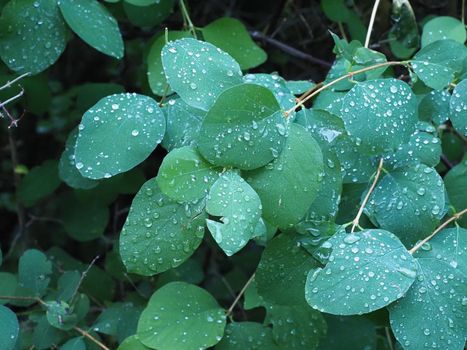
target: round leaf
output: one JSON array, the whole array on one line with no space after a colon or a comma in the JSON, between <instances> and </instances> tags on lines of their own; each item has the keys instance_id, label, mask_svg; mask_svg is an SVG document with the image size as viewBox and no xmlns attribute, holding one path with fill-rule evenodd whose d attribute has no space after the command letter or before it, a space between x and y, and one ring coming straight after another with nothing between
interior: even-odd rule
<instances>
[{"instance_id":1,"label":"round leaf","mask_svg":"<svg viewBox=\"0 0 467 350\"><path fill-rule=\"evenodd\" d=\"M287 124L276 99L270 90L261 86L252 84L241 84L224 91L216 101L205 117L198 136L198 147L201 154L211 163L220 166L232 166L242 169L254 169L265 165L278 156L284 146L286 140Z\"/></svg>"},{"instance_id":2,"label":"round leaf","mask_svg":"<svg viewBox=\"0 0 467 350\"><path fill-rule=\"evenodd\" d=\"M457 212L462 210L467 207L467 195L466 197L467 189L467 159L454 167L448 172L444 178L445 185L450 204L454 207ZM465 215L457 221L462 226L467 228L467 218Z\"/></svg>"},{"instance_id":3,"label":"round leaf","mask_svg":"<svg viewBox=\"0 0 467 350\"><path fill-rule=\"evenodd\" d=\"M95 49L103 53L121 60L124 54L124 47L122 37L117 22L105 7L101 3L96 0L64 0L58 2L61 11L66 22L79 37Z\"/></svg>"},{"instance_id":4,"label":"round leaf","mask_svg":"<svg viewBox=\"0 0 467 350\"><path fill-rule=\"evenodd\" d=\"M190 257L202 241L204 233L204 214L202 210L202 204L180 204L161 193L154 178L145 183L135 197L120 237L120 254L123 262L129 272L148 276L163 272L171 268L177 267Z\"/></svg>"},{"instance_id":5,"label":"round leaf","mask_svg":"<svg viewBox=\"0 0 467 350\"><path fill-rule=\"evenodd\" d=\"M457 131L467 137L467 79L465 79L458 83L453 92L450 102L450 118L454 126Z\"/></svg>"},{"instance_id":6,"label":"round leaf","mask_svg":"<svg viewBox=\"0 0 467 350\"><path fill-rule=\"evenodd\" d=\"M322 269L311 270L308 276L305 292L307 302L314 308L324 312L339 315L347 315L368 313L381 308L402 297L415 280L417 271L415 261L395 235L387 231L374 229L350 234L343 232L337 233L322 245L332 250L327 265Z\"/></svg>"},{"instance_id":7,"label":"round leaf","mask_svg":"<svg viewBox=\"0 0 467 350\"><path fill-rule=\"evenodd\" d=\"M19 332L19 325L18 320L15 314L10 309L0 305L0 345L3 350L11 350L15 349L15 347Z\"/></svg>"},{"instance_id":8,"label":"round leaf","mask_svg":"<svg viewBox=\"0 0 467 350\"><path fill-rule=\"evenodd\" d=\"M462 22L455 18L447 16L441 16L433 18L424 24L421 40L423 48L433 42L440 40L451 39L457 41L463 45L466 40L466 30L464 25Z\"/></svg>"},{"instance_id":9,"label":"round leaf","mask_svg":"<svg viewBox=\"0 0 467 350\"><path fill-rule=\"evenodd\" d=\"M97 179L106 178L130 170L147 158L161 141L165 131L165 118L156 101L146 96L126 93L108 96L102 99L84 114L79 128L79 132L75 150L75 157L76 167L86 178ZM114 139L118 136L118 142Z\"/></svg>"},{"instance_id":10,"label":"round leaf","mask_svg":"<svg viewBox=\"0 0 467 350\"><path fill-rule=\"evenodd\" d=\"M223 336L226 319L224 310L220 307L212 296L202 288L183 282L172 282L160 288L153 294L141 316L138 325L137 334L144 345L154 349L174 350L185 349L203 349L217 344Z\"/></svg>"}]
</instances>

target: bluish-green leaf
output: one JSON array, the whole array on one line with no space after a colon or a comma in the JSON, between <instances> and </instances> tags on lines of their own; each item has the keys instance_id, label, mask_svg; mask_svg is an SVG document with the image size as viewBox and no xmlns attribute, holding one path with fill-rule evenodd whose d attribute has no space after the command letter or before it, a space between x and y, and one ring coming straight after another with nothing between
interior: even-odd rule
<instances>
[{"instance_id":1,"label":"bluish-green leaf","mask_svg":"<svg viewBox=\"0 0 467 350\"><path fill-rule=\"evenodd\" d=\"M450 114L449 108L451 96L446 90L433 90L424 97L422 99L419 104L419 116L420 120L431 121L438 125L442 124L449 119Z\"/></svg>"},{"instance_id":2,"label":"bluish-green leaf","mask_svg":"<svg viewBox=\"0 0 467 350\"><path fill-rule=\"evenodd\" d=\"M450 118L452 122L455 129L461 134L467 137L467 78L458 83L453 92L450 102Z\"/></svg>"},{"instance_id":3,"label":"bluish-green leaf","mask_svg":"<svg viewBox=\"0 0 467 350\"><path fill-rule=\"evenodd\" d=\"M226 319L224 310L220 308L215 299L205 290L197 286L182 282L172 282L157 290L152 296L139 321L137 333L141 342L145 345L154 349L176 350L183 349L205 349L218 343L223 336Z\"/></svg>"},{"instance_id":4,"label":"bluish-green leaf","mask_svg":"<svg viewBox=\"0 0 467 350\"><path fill-rule=\"evenodd\" d=\"M220 170L202 158L195 148L188 146L172 150L163 160L156 178L159 187L163 193L173 199L186 202L203 198L207 195L212 184L217 180Z\"/></svg>"},{"instance_id":5,"label":"bluish-green leaf","mask_svg":"<svg viewBox=\"0 0 467 350\"><path fill-rule=\"evenodd\" d=\"M221 166L231 166L248 170L258 168L267 164L279 155L285 145L287 134L287 123L281 111L278 102L270 90L262 86L251 84L241 84L227 90L222 93L208 112L202 124L197 141L199 151L210 163Z\"/></svg>"},{"instance_id":6,"label":"bluish-green leaf","mask_svg":"<svg viewBox=\"0 0 467 350\"><path fill-rule=\"evenodd\" d=\"M262 168L246 173L246 179L260 196L263 207L263 217L273 225L283 228L291 226L300 221L310 207L316 197L320 184L319 177L323 170L323 158L321 150L318 144L310 134L300 125L294 123L290 125L289 135L284 149L277 159Z\"/></svg>"},{"instance_id":7,"label":"bluish-green leaf","mask_svg":"<svg viewBox=\"0 0 467 350\"><path fill-rule=\"evenodd\" d=\"M280 349L273 339L271 328L256 322L233 322L226 325L225 334L222 340L217 345L215 349L218 350L278 350Z\"/></svg>"},{"instance_id":8,"label":"bluish-green leaf","mask_svg":"<svg viewBox=\"0 0 467 350\"><path fill-rule=\"evenodd\" d=\"M12 0L7 3L3 9L0 19L0 57L10 69L19 73L29 72L32 74L36 74L46 69L53 64L57 60L64 50L66 45L66 28L55 0Z\"/></svg>"},{"instance_id":9,"label":"bluish-green leaf","mask_svg":"<svg viewBox=\"0 0 467 350\"><path fill-rule=\"evenodd\" d=\"M442 179L434 169L422 164L417 164L393 170L385 175L376 187L371 196L366 209L372 219L382 228L390 231L397 235L403 243L409 246L413 244L418 240L423 238L432 231L444 214L445 198L445 191Z\"/></svg>"},{"instance_id":10,"label":"bluish-green leaf","mask_svg":"<svg viewBox=\"0 0 467 350\"><path fill-rule=\"evenodd\" d=\"M123 8L129 20L133 25L141 27L152 27L158 25L172 13L175 2L175 0L153 0L149 1L143 0L141 1L129 0L123 2Z\"/></svg>"},{"instance_id":11,"label":"bluish-green leaf","mask_svg":"<svg viewBox=\"0 0 467 350\"><path fill-rule=\"evenodd\" d=\"M124 56L124 47L122 37L117 22L107 9L101 3L96 0L63 0L58 2L61 11L66 22L79 37L95 49L107 55L120 59Z\"/></svg>"},{"instance_id":12,"label":"bluish-green leaf","mask_svg":"<svg viewBox=\"0 0 467 350\"><path fill-rule=\"evenodd\" d=\"M167 80L173 90L190 106L204 110L208 110L222 91L226 89L242 82L242 74L238 63L229 55L223 51L208 43L189 38L185 38L166 44L162 50L162 62Z\"/></svg>"},{"instance_id":13,"label":"bluish-green leaf","mask_svg":"<svg viewBox=\"0 0 467 350\"><path fill-rule=\"evenodd\" d=\"M464 45L466 38L466 31L464 23L455 18L447 16L440 16L432 19L426 22L423 28L422 37L421 36L422 47L426 46L433 42L448 39L452 39Z\"/></svg>"},{"instance_id":14,"label":"bluish-green leaf","mask_svg":"<svg viewBox=\"0 0 467 350\"><path fill-rule=\"evenodd\" d=\"M348 315L368 313L381 308L402 297L413 283L417 272L415 261L396 236L387 231L375 229L362 231L350 234L343 232L338 233L323 244L332 251L326 267L311 270L308 276L305 292L307 302L314 308L324 312L339 315Z\"/></svg>"},{"instance_id":15,"label":"bluish-green leaf","mask_svg":"<svg viewBox=\"0 0 467 350\"><path fill-rule=\"evenodd\" d=\"M244 247L254 235L256 227L260 219L262 206L258 194L251 188L249 184L234 171L228 171L221 175L211 188L206 203L206 210L208 214L215 216L220 217L220 221L208 219L207 226L212 235L215 240L225 253L229 256L234 254Z\"/></svg>"},{"instance_id":16,"label":"bluish-green leaf","mask_svg":"<svg viewBox=\"0 0 467 350\"><path fill-rule=\"evenodd\" d=\"M204 222L205 216L202 203L192 204L180 204L161 193L154 178L144 184L134 199L131 208L120 237L120 255L125 266L129 272L145 275L153 275L178 266L191 256L201 242L204 235Z\"/></svg>"},{"instance_id":17,"label":"bluish-green leaf","mask_svg":"<svg viewBox=\"0 0 467 350\"><path fill-rule=\"evenodd\" d=\"M467 189L467 159L453 167L444 178L445 185L450 204L455 208L456 212L459 212L467 207L467 195L466 197ZM458 223L467 229L467 216L465 215L459 219Z\"/></svg>"},{"instance_id":18,"label":"bluish-green leaf","mask_svg":"<svg viewBox=\"0 0 467 350\"><path fill-rule=\"evenodd\" d=\"M76 337L70 339L60 347L60 350L86 350L86 344L82 337Z\"/></svg>"},{"instance_id":19,"label":"bluish-green leaf","mask_svg":"<svg viewBox=\"0 0 467 350\"><path fill-rule=\"evenodd\" d=\"M260 85L265 87L272 91L282 109L288 110L295 106L295 98L293 94L289 89L285 80L276 73L269 74L261 73L251 74L246 74L242 79L246 83Z\"/></svg>"},{"instance_id":20,"label":"bluish-green leaf","mask_svg":"<svg viewBox=\"0 0 467 350\"><path fill-rule=\"evenodd\" d=\"M84 177L95 179L108 178L112 176L129 170L145 160L161 141L165 132L165 119L163 113L156 102L152 98L141 95L128 93L111 95L104 98L85 113L79 126L79 132L75 150L75 157L76 167ZM118 143L114 140L118 134Z\"/></svg>"},{"instance_id":21,"label":"bluish-green leaf","mask_svg":"<svg viewBox=\"0 0 467 350\"><path fill-rule=\"evenodd\" d=\"M0 305L0 346L2 350L11 350L15 349L16 344L19 332L19 325L18 320L15 314L8 308Z\"/></svg>"},{"instance_id":22,"label":"bluish-green leaf","mask_svg":"<svg viewBox=\"0 0 467 350\"><path fill-rule=\"evenodd\" d=\"M44 295L49 284L52 271L52 264L43 253L35 249L31 249L26 251L25 251L19 260L18 271L18 284L24 291L27 296L40 297Z\"/></svg>"},{"instance_id":23,"label":"bluish-green leaf","mask_svg":"<svg viewBox=\"0 0 467 350\"><path fill-rule=\"evenodd\" d=\"M65 330L71 330L75 326L78 321L77 315L73 314L72 310L69 305L65 302L61 301L48 301L45 306L47 310L46 314L47 320L49 324L58 329Z\"/></svg>"},{"instance_id":24,"label":"bluish-green leaf","mask_svg":"<svg viewBox=\"0 0 467 350\"><path fill-rule=\"evenodd\" d=\"M341 116L348 132L363 147L373 154L394 149L402 143L407 142L410 136L415 130L415 125L417 121L417 102L408 84L400 80L390 78L370 81L356 84L344 98Z\"/></svg>"}]
</instances>

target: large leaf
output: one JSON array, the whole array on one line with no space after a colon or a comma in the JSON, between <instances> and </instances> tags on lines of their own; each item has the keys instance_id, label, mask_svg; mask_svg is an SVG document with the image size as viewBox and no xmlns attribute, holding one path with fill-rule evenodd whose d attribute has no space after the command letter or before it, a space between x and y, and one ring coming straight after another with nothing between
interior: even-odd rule
<instances>
[{"instance_id":1,"label":"large leaf","mask_svg":"<svg viewBox=\"0 0 467 350\"><path fill-rule=\"evenodd\" d=\"M144 184L134 199L131 208L120 237L120 253L123 262L129 272L145 275L153 275L178 266L191 256L201 242L204 234L204 222L205 216L203 212L202 203L194 204L180 204L161 193L154 178Z\"/></svg>"},{"instance_id":2,"label":"large leaf","mask_svg":"<svg viewBox=\"0 0 467 350\"><path fill-rule=\"evenodd\" d=\"M219 221L207 219L207 226L216 242L228 256L233 255L247 244L250 238L254 237L255 229L261 216L261 202L257 193L251 188L249 184L234 171L228 171L221 175L211 188L206 203L206 211L211 215L221 217Z\"/></svg>"},{"instance_id":3,"label":"large leaf","mask_svg":"<svg viewBox=\"0 0 467 350\"><path fill-rule=\"evenodd\" d=\"M451 39L456 41L462 44L464 44L467 35L464 23L455 18L447 16L440 16L431 19L424 24L421 40L423 48L424 47L436 41L439 41L447 39Z\"/></svg>"},{"instance_id":4,"label":"large leaf","mask_svg":"<svg viewBox=\"0 0 467 350\"><path fill-rule=\"evenodd\" d=\"M437 90L442 89L448 85L453 81L455 73L460 72L463 66L463 61L467 54L467 50L464 45L452 40L443 40L434 42L420 50L413 58L411 61L411 65L414 71L421 80L428 86Z\"/></svg>"},{"instance_id":5,"label":"large leaf","mask_svg":"<svg viewBox=\"0 0 467 350\"><path fill-rule=\"evenodd\" d=\"M220 350L279 350L278 346L273 340L271 328L256 322L234 322L228 324L225 330L225 334L222 340L217 345L215 349Z\"/></svg>"},{"instance_id":6,"label":"large leaf","mask_svg":"<svg viewBox=\"0 0 467 350\"><path fill-rule=\"evenodd\" d=\"M217 180L220 169L218 169L213 165L204 160L194 148L188 146L172 150L164 159L161 165L156 179L159 187L163 193L173 199L185 202L199 199L206 196L211 186Z\"/></svg>"},{"instance_id":7,"label":"large leaf","mask_svg":"<svg viewBox=\"0 0 467 350\"><path fill-rule=\"evenodd\" d=\"M119 59L123 58L124 52L124 47L122 37L117 22L114 18L101 3L96 0L65 0L58 2L61 11L66 22L71 28L80 38L100 52Z\"/></svg>"},{"instance_id":8,"label":"large leaf","mask_svg":"<svg viewBox=\"0 0 467 350\"><path fill-rule=\"evenodd\" d=\"M191 106L204 110L208 110L222 91L230 87L242 83L242 74L238 63L229 55L223 51L208 43L189 38L185 38L176 41L167 43L162 50L162 62L167 80L173 90L186 102Z\"/></svg>"},{"instance_id":9,"label":"large leaf","mask_svg":"<svg viewBox=\"0 0 467 350\"><path fill-rule=\"evenodd\" d=\"M395 233L407 247L425 237L437 224L444 214L445 198L445 191L442 179L434 169L421 164L396 169L386 174L378 184L372 194L366 209L372 219L382 228Z\"/></svg>"},{"instance_id":10,"label":"large leaf","mask_svg":"<svg viewBox=\"0 0 467 350\"><path fill-rule=\"evenodd\" d=\"M232 56L239 64L242 69L245 70L255 67L265 62L267 58L266 52L254 43L244 25L237 19L226 17L218 19L204 27L202 30L203 36L205 40L218 47Z\"/></svg>"},{"instance_id":11,"label":"large leaf","mask_svg":"<svg viewBox=\"0 0 467 350\"><path fill-rule=\"evenodd\" d=\"M152 98L142 95L126 93L108 96L102 99L84 114L79 129L79 133L75 150L75 157L76 167L84 177L93 179L108 178L112 176L129 170L145 160L161 141L165 132L165 119L163 113L156 102ZM118 134L118 142L114 141Z\"/></svg>"},{"instance_id":12,"label":"large leaf","mask_svg":"<svg viewBox=\"0 0 467 350\"><path fill-rule=\"evenodd\" d=\"M281 111L278 102L270 90L262 86L251 84L241 84L227 90L222 93L208 112L202 124L197 141L200 153L211 163L221 166L232 166L246 170L258 168L265 165L278 156L282 150L286 141L287 131L287 123Z\"/></svg>"},{"instance_id":13,"label":"large leaf","mask_svg":"<svg viewBox=\"0 0 467 350\"><path fill-rule=\"evenodd\" d=\"M455 129L461 134L467 137L467 78L458 83L453 92L450 102L450 119L452 122Z\"/></svg>"},{"instance_id":14,"label":"large leaf","mask_svg":"<svg viewBox=\"0 0 467 350\"><path fill-rule=\"evenodd\" d=\"M415 282L404 297L389 307L391 326L396 337L404 349L441 349L460 350L464 349L467 331L467 325L465 318L467 311L467 230L459 228L442 230L426 245L415 254L418 270L418 276Z\"/></svg>"},{"instance_id":15,"label":"large leaf","mask_svg":"<svg viewBox=\"0 0 467 350\"><path fill-rule=\"evenodd\" d=\"M266 301L274 305L302 305L305 301L304 291L306 279L306 275L311 269L319 266L318 261L313 258L300 244L300 239L305 237L295 234L284 233L271 240L267 245L263 253L255 275L255 279L259 295Z\"/></svg>"},{"instance_id":16,"label":"large leaf","mask_svg":"<svg viewBox=\"0 0 467 350\"><path fill-rule=\"evenodd\" d=\"M66 45L66 28L55 0L12 0L7 3L3 9L0 19L0 57L10 69L20 73L30 72L32 74L36 74L44 70L54 63L62 53Z\"/></svg>"},{"instance_id":17,"label":"large leaf","mask_svg":"<svg viewBox=\"0 0 467 350\"><path fill-rule=\"evenodd\" d=\"M402 297L415 280L417 268L414 260L396 236L387 231L375 229L349 234L342 232L338 233L323 244L323 247L331 248L331 254L325 267L311 270L308 276L305 292L307 302L314 308L324 312L339 315L348 315L368 313L381 308Z\"/></svg>"},{"instance_id":18,"label":"large leaf","mask_svg":"<svg viewBox=\"0 0 467 350\"><path fill-rule=\"evenodd\" d=\"M415 125L417 121L417 102L408 84L400 80L390 78L369 81L356 84L344 98L341 116L348 132L363 147L373 154L394 149L402 143L407 142L410 136L415 130Z\"/></svg>"},{"instance_id":19,"label":"large leaf","mask_svg":"<svg viewBox=\"0 0 467 350\"><path fill-rule=\"evenodd\" d=\"M19 332L19 325L18 320L15 314L9 309L5 307L0 305L0 345L3 350L11 350L15 349L15 347Z\"/></svg>"},{"instance_id":20,"label":"large leaf","mask_svg":"<svg viewBox=\"0 0 467 350\"><path fill-rule=\"evenodd\" d=\"M319 177L323 170L323 157L319 145L310 134L300 125L293 123L290 127L289 135L284 149L277 159L264 167L247 173L246 179L260 196L263 206L263 217L273 225L283 228L296 224L305 214L316 197L320 183Z\"/></svg>"},{"instance_id":21,"label":"large leaf","mask_svg":"<svg viewBox=\"0 0 467 350\"><path fill-rule=\"evenodd\" d=\"M155 349L174 350L183 349L203 349L214 345L220 341L223 336L226 318L224 310L220 307L212 296L202 288L183 282L172 282L158 289L152 296L139 321L137 333L141 342L148 347Z\"/></svg>"}]
</instances>

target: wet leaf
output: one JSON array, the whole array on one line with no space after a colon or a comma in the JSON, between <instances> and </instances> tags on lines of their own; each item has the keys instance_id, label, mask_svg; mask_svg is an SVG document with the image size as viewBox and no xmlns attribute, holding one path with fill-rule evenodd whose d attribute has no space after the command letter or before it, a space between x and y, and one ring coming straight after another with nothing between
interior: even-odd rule
<instances>
[{"instance_id":1,"label":"wet leaf","mask_svg":"<svg viewBox=\"0 0 467 350\"><path fill-rule=\"evenodd\" d=\"M447 16L440 16L432 19L426 22L424 26L421 39L422 47L424 47L436 41L448 39L454 40L462 44L466 41L466 30L464 25L462 22L455 18Z\"/></svg>"},{"instance_id":2,"label":"wet leaf","mask_svg":"<svg viewBox=\"0 0 467 350\"><path fill-rule=\"evenodd\" d=\"M445 185L450 204L455 208L456 212L459 212L467 207L467 196L465 195L467 192L467 160L464 161L455 166L448 172L444 178ZM467 229L467 218L465 215L457 221L459 224Z\"/></svg>"},{"instance_id":3,"label":"wet leaf","mask_svg":"<svg viewBox=\"0 0 467 350\"><path fill-rule=\"evenodd\" d=\"M393 23L388 36L390 47L395 56L402 59L411 57L418 47L420 38L417 21L413 10L408 0L395 0L392 5L391 18Z\"/></svg>"},{"instance_id":4,"label":"wet leaf","mask_svg":"<svg viewBox=\"0 0 467 350\"><path fill-rule=\"evenodd\" d=\"M217 345L215 349L218 350L278 350L280 349L273 339L271 328L265 326L259 323L253 322L235 322L227 324L225 331L225 334L222 340Z\"/></svg>"},{"instance_id":5,"label":"wet leaf","mask_svg":"<svg viewBox=\"0 0 467 350\"><path fill-rule=\"evenodd\" d=\"M42 297L45 293L50 281L50 276L52 273L52 264L43 253L35 249L29 249L23 253L19 260L18 271L18 284L22 291L22 295L33 297Z\"/></svg>"},{"instance_id":6,"label":"wet leaf","mask_svg":"<svg viewBox=\"0 0 467 350\"><path fill-rule=\"evenodd\" d=\"M442 124L448 120L450 115L449 107L451 96L446 90L433 90L423 97L419 104L419 118L422 120L431 122L431 121L438 125Z\"/></svg>"},{"instance_id":7,"label":"wet leaf","mask_svg":"<svg viewBox=\"0 0 467 350\"><path fill-rule=\"evenodd\" d=\"M18 320L15 314L8 308L0 305L0 344L2 345L2 349L7 350L12 350L16 348L15 346L16 344L19 332L19 325Z\"/></svg>"},{"instance_id":8,"label":"wet leaf","mask_svg":"<svg viewBox=\"0 0 467 350\"><path fill-rule=\"evenodd\" d=\"M467 136L467 78L458 83L453 92L450 102L450 119L453 124L454 128L462 135Z\"/></svg>"}]
</instances>

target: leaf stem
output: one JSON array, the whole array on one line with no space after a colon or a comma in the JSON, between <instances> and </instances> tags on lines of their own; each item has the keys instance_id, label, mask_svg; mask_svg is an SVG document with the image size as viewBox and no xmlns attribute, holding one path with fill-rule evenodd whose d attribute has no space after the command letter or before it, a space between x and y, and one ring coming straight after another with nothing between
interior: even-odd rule
<instances>
[{"instance_id":1,"label":"leaf stem","mask_svg":"<svg viewBox=\"0 0 467 350\"><path fill-rule=\"evenodd\" d=\"M371 15L369 24L365 41L364 47L367 48L368 48L370 41L372 31L374 24L375 19L378 7L379 7L380 0L375 0Z\"/></svg>"},{"instance_id":2,"label":"leaf stem","mask_svg":"<svg viewBox=\"0 0 467 350\"><path fill-rule=\"evenodd\" d=\"M314 90L311 94L305 93L306 97L297 102L295 106L284 112L286 118L294 111L298 108L304 105L304 103L311 99L322 91L327 89L339 82L343 80L354 76L358 74L377 69L382 67L391 66L401 65L402 66L406 66L408 62L406 61L389 61L387 62L379 63L372 66L366 67L346 74L326 84L315 90L315 86L309 90Z\"/></svg>"},{"instance_id":3,"label":"leaf stem","mask_svg":"<svg viewBox=\"0 0 467 350\"><path fill-rule=\"evenodd\" d=\"M197 36L195 27L192 21L191 20L189 13L185 4L184 0L180 0L179 2L181 11L182 11L182 15L187 24L189 28L189 30L193 35L196 40L197 38Z\"/></svg>"},{"instance_id":4,"label":"leaf stem","mask_svg":"<svg viewBox=\"0 0 467 350\"><path fill-rule=\"evenodd\" d=\"M94 337L89 333L86 331L82 329L77 326L74 326L73 329L80 333L83 336L87 338L93 342L101 348L101 349L106 350L111 350L107 346Z\"/></svg>"},{"instance_id":5,"label":"leaf stem","mask_svg":"<svg viewBox=\"0 0 467 350\"><path fill-rule=\"evenodd\" d=\"M417 243L414 247L409 250L409 253L412 255L421 247L432 238L439 232L452 222L459 219L460 217L466 213L467 213L467 208L464 209L458 213L454 214L452 217L447 220L442 224L434 231L429 236Z\"/></svg>"},{"instance_id":6,"label":"leaf stem","mask_svg":"<svg viewBox=\"0 0 467 350\"><path fill-rule=\"evenodd\" d=\"M38 303L42 305L42 306L46 306L46 304L43 300L38 297L26 296L11 296L5 295L7 296L2 295L1 297L0 295L0 300L9 300L28 301L33 301Z\"/></svg>"},{"instance_id":7,"label":"leaf stem","mask_svg":"<svg viewBox=\"0 0 467 350\"><path fill-rule=\"evenodd\" d=\"M245 292L248 287L254 279L255 275L255 273L253 273L251 277L249 279L245 284L233 302L227 311L227 316L231 315L232 312L236 305L239 301Z\"/></svg>"},{"instance_id":8,"label":"leaf stem","mask_svg":"<svg viewBox=\"0 0 467 350\"><path fill-rule=\"evenodd\" d=\"M14 83L30 75L30 73L28 72L21 75L10 81L9 81L2 86L1 85L0 90L11 87Z\"/></svg>"},{"instance_id":9,"label":"leaf stem","mask_svg":"<svg viewBox=\"0 0 467 350\"><path fill-rule=\"evenodd\" d=\"M376 185L381 173L383 165L383 158L381 158L379 162L378 166L373 182L362 203L354 220L353 221L351 229L351 233L353 233L356 227L359 226L359 221L365 207Z\"/></svg>"}]
</instances>

